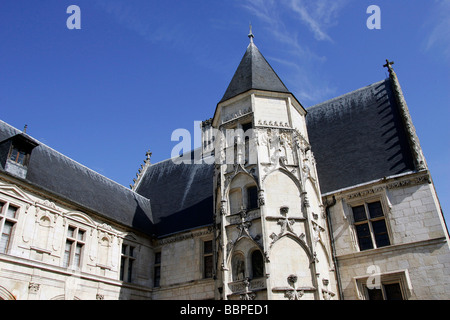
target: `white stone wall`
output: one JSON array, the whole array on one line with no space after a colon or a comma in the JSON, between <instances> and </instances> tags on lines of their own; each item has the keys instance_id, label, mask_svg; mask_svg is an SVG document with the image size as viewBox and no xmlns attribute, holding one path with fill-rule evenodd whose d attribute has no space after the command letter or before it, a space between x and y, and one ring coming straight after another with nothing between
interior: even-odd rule
<instances>
[{"instance_id":1,"label":"white stone wall","mask_svg":"<svg viewBox=\"0 0 450 320\"><path fill-rule=\"evenodd\" d=\"M159 240L155 250L161 252L161 276L160 287L153 290L153 299L157 300L162 299L193 299L195 300L214 299L214 280L211 278L204 278L203 253L203 245L205 241L212 240L212 233L207 227L181 233Z\"/></svg>"},{"instance_id":2,"label":"white stone wall","mask_svg":"<svg viewBox=\"0 0 450 320\"><path fill-rule=\"evenodd\" d=\"M0 202L18 207L12 236L6 253L0 253L0 298L7 299L12 298L21 300L78 299L82 300L105 299L214 299L214 282L213 278L203 279L203 241L212 240L212 233L207 227L182 233L156 241L120 226L87 213L55 200L43 197L32 191L6 181L0 180ZM67 239L69 226L81 228L84 232L80 267L63 265L65 244ZM124 281L120 280L122 244L133 247L133 262L131 282L128 281L128 275L125 269ZM154 289L154 264L155 252L161 252L161 276L160 287Z\"/></svg>"},{"instance_id":3,"label":"white stone wall","mask_svg":"<svg viewBox=\"0 0 450 320\"><path fill-rule=\"evenodd\" d=\"M268 123L272 123L271 126L275 124L275 122L283 125L290 122L288 115L288 111L287 102L286 98L270 97L261 96L255 95L255 103L256 107L254 113L255 123L259 123L259 121Z\"/></svg>"},{"instance_id":4,"label":"white stone wall","mask_svg":"<svg viewBox=\"0 0 450 320\"><path fill-rule=\"evenodd\" d=\"M395 178L373 182L359 187L341 191L334 194L337 200L335 205L329 209L335 246L344 299L365 299L361 284L365 282L367 277L373 276L375 269L380 275L380 280L384 277L388 279L402 277L404 294L409 299L450 299L450 250L447 231L436 196L433 185L430 181L428 172L402 175ZM381 201L391 245L379 248L360 251L353 223L352 206L371 201Z\"/></svg>"},{"instance_id":5,"label":"white stone wall","mask_svg":"<svg viewBox=\"0 0 450 320\"><path fill-rule=\"evenodd\" d=\"M6 253L0 253L0 284L4 292L9 292L17 299L56 299L67 298L88 299L151 298L151 273L148 267L152 253L149 239L108 221L101 219L55 199L48 198L8 180L0 180L0 200L5 206L3 212L10 205L18 208ZM65 247L70 227L78 228L85 233L79 242L82 246L79 266L72 265L64 266ZM134 247L134 260L131 283L120 281L121 250L123 242Z\"/></svg>"}]
</instances>

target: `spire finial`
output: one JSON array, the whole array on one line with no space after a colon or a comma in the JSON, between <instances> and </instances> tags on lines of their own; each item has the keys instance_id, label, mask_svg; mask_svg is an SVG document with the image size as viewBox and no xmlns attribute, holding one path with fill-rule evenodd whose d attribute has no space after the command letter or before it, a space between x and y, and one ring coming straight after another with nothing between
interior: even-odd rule
<instances>
[{"instance_id":1,"label":"spire finial","mask_svg":"<svg viewBox=\"0 0 450 320\"><path fill-rule=\"evenodd\" d=\"M152 155L152 151L151 153L149 149L146 153L146 161L150 161Z\"/></svg>"},{"instance_id":2,"label":"spire finial","mask_svg":"<svg viewBox=\"0 0 450 320\"><path fill-rule=\"evenodd\" d=\"M248 36L250 40L250 43L253 43L253 40L254 36L252 32L252 25L250 22L249 27L249 32Z\"/></svg>"},{"instance_id":3,"label":"spire finial","mask_svg":"<svg viewBox=\"0 0 450 320\"><path fill-rule=\"evenodd\" d=\"M383 67L387 67L389 71L390 75L393 71L392 65L394 64L394 61L389 61L387 58L386 60L386 64L383 65Z\"/></svg>"}]
</instances>

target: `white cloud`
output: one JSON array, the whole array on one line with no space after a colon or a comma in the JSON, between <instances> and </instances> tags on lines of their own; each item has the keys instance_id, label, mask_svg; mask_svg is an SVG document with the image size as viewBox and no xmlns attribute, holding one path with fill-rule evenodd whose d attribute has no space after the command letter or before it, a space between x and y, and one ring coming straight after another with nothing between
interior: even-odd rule
<instances>
[{"instance_id":1,"label":"white cloud","mask_svg":"<svg viewBox=\"0 0 450 320\"><path fill-rule=\"evenodd\" d=\"M424 47L426 51L441 52L446 59L450 62L450 1L446 0L439 0L435 1L435 5L431 11L425 22L425 26L428 30L428 35L425 41Z\"/></svg>"},{"instance_id":2,"label":"white cloud","mask_svg":"<svg viewBox=\"0 0 450 320\"><path fill-rule=\"evenodd\" d=\"M320 77L323 77L316 72L318 65L323 64L327 59L313 50L303 39L307 38L304 33L309 30L316 41L333 43L332 37L328 33L330 28L337 24L339 14L343 8L350 0L317 0L313 1L293 0L245 0L238 3L247 10L263 24L265 29L278 43L283 45L276 57L268 57L270 61L283 65L289 74L286 80L288 88L303 102L313 104L328 98L337 90ZM296 30L302 30L301 38L300 40ZM297 26L301 24L308 28ZM313 71L311 66L316 66Z\"/></svg>"},{"instance_id":3,"label":"white cloud","mask_svg":"<svg viewBox=\"0 0 450 320\"><path fill-rule=\"evenodd\" d=\"M299 15L300 20L307 24L308 26L314 34L314 35L317 40L326 40L331 41L331 38L324 32L319 20L312 17L307 8L303 5L302 1L296 0L292 0L290 3L292 10Z\"/></svg>"},{"instance_id":4,"label":"white cloud","mask_svg":"<svg viewBox=\"0 0 450 320\"><path fill-rule=\"evenodd\" d=\"M347 4L347 0L317 0L313 1L295 0L291 0L287 3L289 8L293 11L302 22L307 25L314 35L315 39L322 41L332 41L332 38L327 34L327 30L336 24L338 15L342 8Z\"/></svg>"},{"instance_id":5,"label":"white cloud","mask_svg":"<svg viewBox=\"0 0 450 320\"><path fill-rule=\"evenodd\" d=\"M311 75L311 72L307 70L309 67L289 60L272 57L268 57L271 62L275 62L283 65L287 67L291 70L289 77L289 88L304 105L304 107L308 107L310 103L314 104L323 101L336 92L336 88L329 85L326 81L322 80L320 81L320 85L318 85L314 75Z\"/></svg>"}]
</instances>

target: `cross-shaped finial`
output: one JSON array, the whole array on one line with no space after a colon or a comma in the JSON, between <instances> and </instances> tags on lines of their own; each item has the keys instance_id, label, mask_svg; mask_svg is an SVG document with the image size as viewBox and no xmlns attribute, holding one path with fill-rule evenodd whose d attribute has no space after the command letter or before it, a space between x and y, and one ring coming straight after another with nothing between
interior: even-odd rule
<instances>
[{"instance_id":1,"label":"cross-shaped finial","mask_svg":"<svg viewBox=\"0 0 450 320\"><path fill-rule=\"evenodd\" d=\"M146 158L147 156L146 160L150 161L151 155L152 157L152 151L151 153L149 149L146 153Z\"/></svg>"},{"instance_id":2,"label":"cross-shaped finial","mask_svg":"<svg viewBox=\"0 0 450 320\"><path fill-rule=\"evenodd\" d=\"M249 29L250 30L248 36L250 40L250 43L253 43L253 40L254 36L252 32L252 26L250 22Z\"/></svg>"},{"instance_id":3,"label":"cross-shaped finial","mask_svg":"<svg viewBox=\"0 0 450 320\"><path fill-rule=\"evenodd\" d=\"M383 65L383 67L387 67L390 73L393 71L392 65L394 64L394 61L389 61L387 58L386 60L386 64Z\"/></svg>"}]
</instances>

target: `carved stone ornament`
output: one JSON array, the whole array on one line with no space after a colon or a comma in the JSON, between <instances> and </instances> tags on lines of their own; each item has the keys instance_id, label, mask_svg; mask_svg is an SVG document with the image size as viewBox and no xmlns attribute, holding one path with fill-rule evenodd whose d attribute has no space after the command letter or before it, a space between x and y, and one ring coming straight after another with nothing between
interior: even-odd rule
<instances>
[{"instance_id":1,"label":"carved stone ornament","mask_svg":"<svg viewBox=\"0 0 450 320\"><path fill-rule=\"evenodd\" d=\"M256 294L253 292L249 291L249 289L250 283L249 278L246 278L243 283L244 284L244 288L245 292L240 295L240 300L255 300L256 298Z\"/></svg>"},{"instance_id":2,"label":"carved stone ornament","mask_svg":"<svg viewBox=\"0 0 450 320\"><path fill-rule=\"evenodd\" d=\"M279 234L273 233L269 236L272 240L270 247L272 247L274 243L280 239L282 237L287 234L289 234L293 236L303 242L303 240L305 236L303 233L299 236L297 236L294 232L292 225L295 223L295 219L292 219L288 218L288 214L289 208L290 207L284 206L280 208L280 214L281 214L283 218L279 219L278 219L277 223L281 228Z\"/></svg>"},{"instance_id":3,"label":"carved stone ornament","mask_svg":"<svg viewBox=\"0 0 450 320\"><path fill-rule=\"evenodd\" d=\"M253 292L248 292L250 293L245 293L240 295L240 300L245 300L243 301L250 300L255 300L256 298L256 294Z\"/></svg>"},{"instance_id":4,"label":"carved stone ornament","mask_svg":"<svg viewBox=\"0 0 450 320\"><path fill-rule=\"evenodd\" d=\"M34 283L30 282L28 287L29 291L29 293L33 293L34 294L38 293L38 292L40 288L40 284L36 283Z\"/></svg>"},{"instance_id":5,"label":"carved stone ornament","mask_svg":"<svg viewBox=\"0 0 450 320\"><path fill-rule=\"evenodd\" d=\"M258 198L259 206L261 206L265 205L265 199L264 190L260 189L262 190L259 190Z\"/></svg>"},{"instance_id":6,"label":"carved stone ornament","mask_svg":"<svg viewBox=\"0 0 450 320\"><path fill-rule=\"evenodd\" d=\"M251 219L251 215L247 214L246 210L242 210L240 213L240 217L239 221L236 221L237 223L236 227L239 231L239 233L235 240L229 239L226 245L226 253L228 257L235 245L242 237L249 238L263 253L263 247L261 237L262 236L258 234L254 236L250 235L249 229L252 224Z\"/></svg>"},{"instance_id":7,"label":"carved stone ornament","mask_svg":"<svg viewBox=\"0 0 450 320\"><path fill-rule=\"evenodd\" d=\"M285 297L289 300L300 300L300 298L304 295L304 291L300 289L298 290L296 287L296 283L298 279L296 275L292 274L287 277L288 284L293 288L291 289L286 290L285 295Z\"/></svg>"},{"instance_id":8,"label":"carved stone ornament","mask_svg":"<svg viewBox=\"0 0 450 320\"><path fill-rule=\"evenodd\" d=\"M312 220L313 234L314 247L320 240L321 242L321 233L325 231L325 229L317 223L313 221Z\"/></svg>"},{"instance_id":9,"label":"carved stone ornament","mask_svg":"<svg viewBox=\"0 0 450 320\"><path fill-rule=\"evenodd\" d=\"M220 214L222 215L226 215L227 211L226 209L227 205L227 201L225 200L221 200L220 210Z\"/></svg>"},{"instance_id":10,"label":"carved stone ornament","mask_svg":"<svg viewBox=\"0 0 450 320\"><path fill-rule=\"evenodd\" d=\"M240 212L241 220L237 227L240 231L238 238L238 239L243 236L245 236L249 237L253 239L249 233L249 229L252 223L251 221L247 221L247 214L245 210L244 210Z\"/></svg>"}]
</instances>

